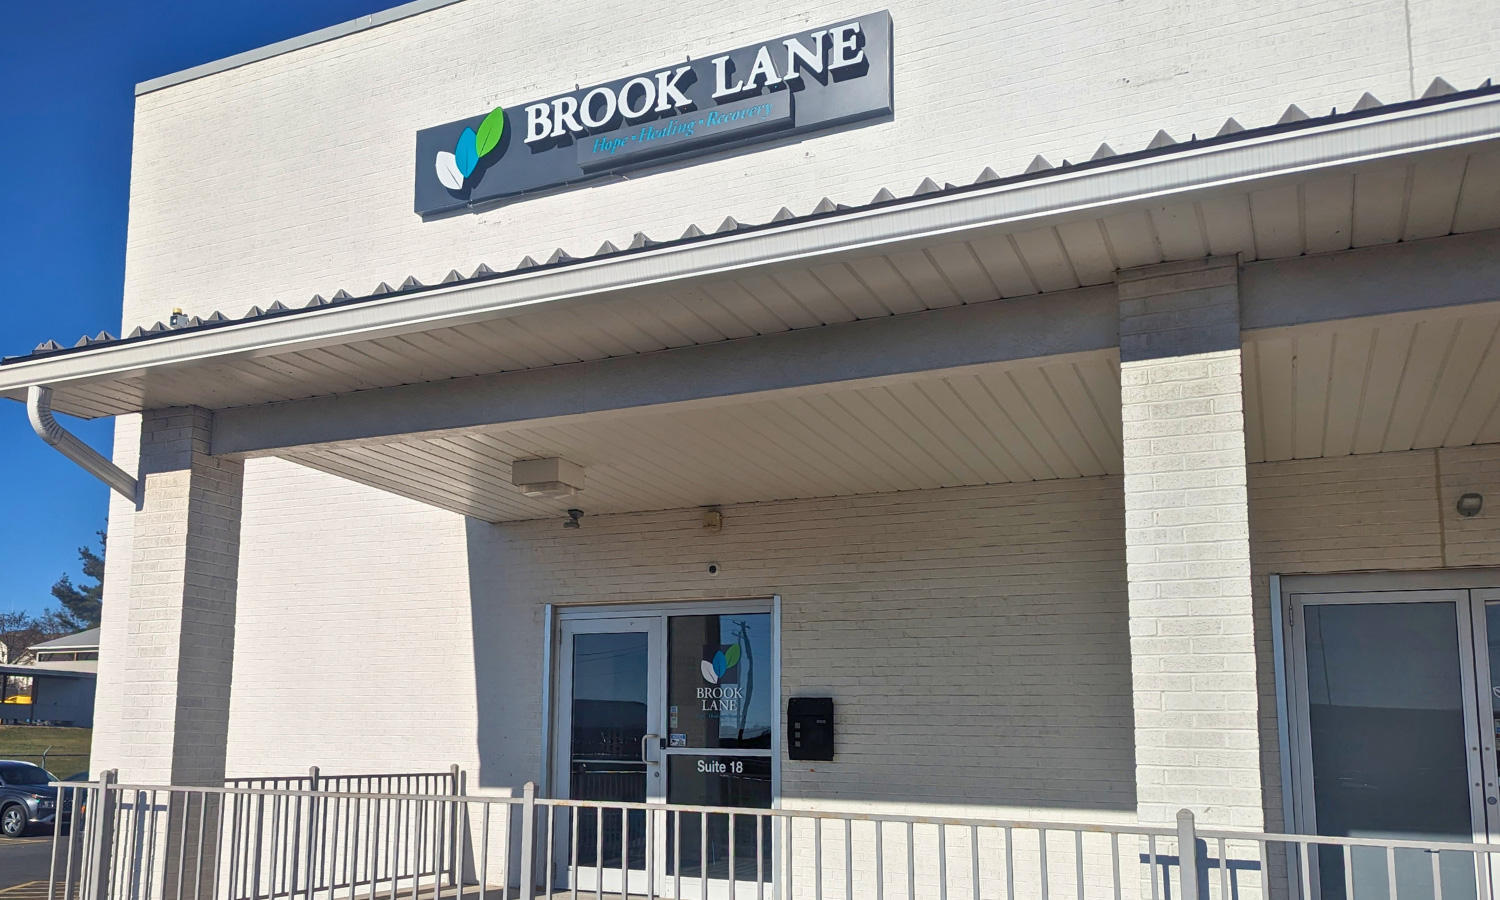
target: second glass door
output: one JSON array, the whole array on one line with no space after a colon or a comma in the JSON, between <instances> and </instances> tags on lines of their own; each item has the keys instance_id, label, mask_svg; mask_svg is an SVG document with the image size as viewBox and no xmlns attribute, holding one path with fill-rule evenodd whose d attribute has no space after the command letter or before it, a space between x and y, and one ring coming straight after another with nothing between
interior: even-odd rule
<instances>
[{"instance_id":1,"label":"second glass door","mask_svg":"<svg viewBox=\"0 0 1500 900\"><path fill-rule=\"evenodd\" d=\"M770 809L773 801L773 742L778 710L771 612L767 611L728 611L721 613L671 615L668 620L667 719L667 802L680 805ZM753 815L737 816L732 829L727 816L681 816L681 834L677 834L676 818L668 823L663 857L675 891L683 898L756 897L758 884L772 881L773 826Z\"/></svg>"},{"instance_id":2,"label":"second glass door","mask_svg":"<svg viewBox=\"0 0 1500 900\"><path fill-rule=\"evenodd\" d=\"M1322 835L1426 841L1485 842L1496 836L1496 709L1500 707L1500 602L1494 591L1457 589L1291 595L1292 699L1298 715L1293 755L1298 781L1299 828ZM1354 847L1347 857L1338 847L1323 847L1309 859L1316 897L1328 900L1357 900L1389 900L1392 879L1400 900L1470 900L1480 894L1474 858L1460 853L1440 853L1438 872L1426 851L1397 849L1388 860L1383 849Z\"/></svg>"}]
</instances>

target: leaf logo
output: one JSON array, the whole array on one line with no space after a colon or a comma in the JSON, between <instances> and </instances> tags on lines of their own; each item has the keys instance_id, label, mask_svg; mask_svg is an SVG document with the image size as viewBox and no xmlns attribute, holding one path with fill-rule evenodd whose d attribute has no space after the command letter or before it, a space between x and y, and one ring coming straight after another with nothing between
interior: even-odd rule
<instances>
[{"instance_id":1,"label":"leaf logo","mask_svg":"<svg viewBox=\"0 0 1500 900\"><path fill-rule=\"evenodd\" d=\"M704 678L709 684L717 685L722 677L740 661L741 655L740 644L736 643L723 650L716 651L711 659L705 659L701 661L701 671Z\"/></svg>"},{"instance_id":2,"label":"leaf logo","mask_svg":"<svg viewBox=\"0 0 1500 900\"><path fill-rule=\"evenodd\" d=\"M435 169L439 182L449 190L460 190L464 185L465 181L477 168L481 159L493 151L499 144L504 131L505 110L498 106L483 119L477 132L471 128L464 129L453 152L441 151L436 155Z\"/></svg>"}]
</instances>

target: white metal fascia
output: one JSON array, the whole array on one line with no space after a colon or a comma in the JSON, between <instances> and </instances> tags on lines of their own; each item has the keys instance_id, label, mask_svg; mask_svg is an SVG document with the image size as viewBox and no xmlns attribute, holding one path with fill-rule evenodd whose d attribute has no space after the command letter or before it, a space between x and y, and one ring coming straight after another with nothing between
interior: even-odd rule
<instances>
[{"instance_id":1,"label":"white metal fascia","mask_svg":"<svg viewBox=\"0 0 1500 900\"><path fill-rule=\"evenodd\" d=\"M726 275L743 269L936 241L986 227L1030 227L1149 202L1233 189L1248 183L1296 177L1327 169L1375 163L1411 154L1462 148L1500 140L1500 96L1485 96L1208 146L1190 146L1177 153L1076 170L1060 170L1046 177L777 227L725 235L709 240L590 260L556 269L519 273L480 284L434 290L136 342L0 366L0 395L20 399L30 384L62 386L121 377L153 368L227 359L246 359L516 315L539 305L584 300L673 281Z\"/></svg>"}]
</instances>

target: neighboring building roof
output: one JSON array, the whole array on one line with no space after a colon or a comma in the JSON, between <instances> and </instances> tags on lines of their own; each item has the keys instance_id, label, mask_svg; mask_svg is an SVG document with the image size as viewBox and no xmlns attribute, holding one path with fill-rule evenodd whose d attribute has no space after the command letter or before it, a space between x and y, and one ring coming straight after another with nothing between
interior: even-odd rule
<instances>
[{"instance_id":1,"label":"neighboring building roof","mask_svg":"<svg viewBox=\"0 0 1500 900\"><path fill-rule=\"evenodd\" d=\"M31 646L30 651L60 651L97 650L100 643L99 639L100 629L97 627Z\"/></svg>"},{"instance_id":2,"label":"neighboring building roof","mask_svg":"<svg viewBox=\"0 0 1500 900\"><path fill-rule=\"evenodd\" d=\"M1385 104L1367 92L1347 111L1332 110L1328 115L1313 118L1293 103L1275 124L1247 130L1231 116L1212 137L1177 140L1162 130L1141 150L1120 153L1104 142L1088 160L1076 163L1065 159L1057 166L1038 154L1024 172L1003 176L986 167L972 184L939 184L925 177L911 194L898 195L884 187L866 204L849 206L825 197L808 213L798 214L785 206L767 222L749 224L728 216L718 227L691 225L678 239L656 240L639 231L625 248L607 240L592 254L575 256L559 246L541 262L529 255L504 272L483 264L467 277L454 269L438 284L428 285L409 275L396 286L384 281L363 297L339 289L329 299L317 293L302 307L288 307L278 300L263 308L257 305L236 319L216 310L206 318L193 316L173 325L157 322L150 328L136 327L123 339L103 331L92 337L84 335L71 348L50 340L37 345L30 354L0 357L0 367L97 350L103 346L147 342L161 338L211 330L252 320L285 317L385 299L398 294L417 293L509 278L596 261L601 257L622 256L667 247L720 240L735 234L780 229L813 220L842 217L870 210L923 201L936 195L960 194L1149 158L1168 156L1208 146L1260 141L1269 136L1309 129L1336 123L1499 95L1500 87L1487 80L1475 89L1460 91L1439 76L1417 100Z\"/></svg>"},{"instance_id":3,"label":"neighboring building roof","mask_svg":"<svg viewBox=\"0 0 1500 900\"><path fill-rule=\"evenodd\" d=\"M0 665L0 675L5 675L29 677L53 677L83 679L97 679L97 673L92 671L54 669L36 666L16 665Z\"/></svg>"}]
</instances>

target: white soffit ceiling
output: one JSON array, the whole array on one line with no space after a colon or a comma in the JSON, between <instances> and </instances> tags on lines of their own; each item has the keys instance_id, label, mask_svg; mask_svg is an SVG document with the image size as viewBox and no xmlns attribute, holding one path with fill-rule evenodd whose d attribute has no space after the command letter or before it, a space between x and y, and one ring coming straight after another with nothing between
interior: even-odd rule
<instances>
[{"instance_id":1,"label":"white soffit ceiling","mask_svg":"<svg viewBox=\"0 0 1500 900\"><path fill-rule=\"evenodd\" d=\"M569 505L603 513L1122 474L1118 354L1102 351L808 389L706 407L605 413L567 424L480 428L433 438L301 450L282 455L304 465L481 519L500 521L560 516ZM1500 442L1500 302L1247 332L1244 357L1247 458L1252 463ZM510 482L509 463L517 458L559 456L587 466L587 490L569 501L525 498Z\"/></svg>"},{"instance_id":2,"label":"white soffit ceiling","mask_svg":"<svg viewBox=\"0 0 1500 900\"><path fill-rule=\"evenodd\" d=\"M782 392L772 398L692 409L606 414L573 424L474 429L440 437L289 452L282 456L308 466L475 517L495 521L547 517L574 505L599 513L1117 474L1122 471L1118 368L1114 352L1050 358L1046 364L996 365L916 378L885 379L836 387ZM587 467L587 490L568 500L527 499L510 482L510 464L514 459L559 456Z\"/></svg>"},{"instance_id":3,"label":"white soffit ceiling","mask_svg":"<svg viewBox=\"0 0 1500 900\"><path fill-rule=\"evenodd\" d=\"M1500 443L1500 304L1492 303L1248 333L1243 360L1248 461L1257 462Z\"/></svg>"}]
</instances>

